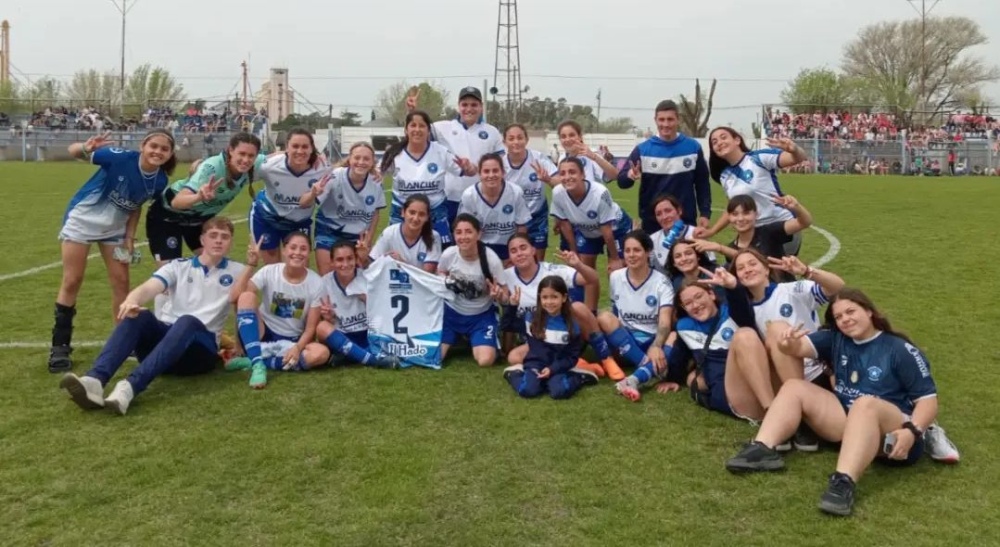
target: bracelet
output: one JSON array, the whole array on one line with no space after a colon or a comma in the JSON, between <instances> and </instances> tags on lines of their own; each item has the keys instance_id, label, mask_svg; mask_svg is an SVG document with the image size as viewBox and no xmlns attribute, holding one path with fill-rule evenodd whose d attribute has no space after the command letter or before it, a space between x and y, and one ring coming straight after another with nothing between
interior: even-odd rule
<instances>
[{"instance_id":1,"label":"bracelet","mask_svg":"<svg viewBox=\"0 0 1000 547\"><path fill-rule=\"evenodd\" d=\"M804 278L809 279L811 280L812 276L815 272L815 270L811 266L807 266L806 270L803 275Z\"/></svg>"}]
</instances>

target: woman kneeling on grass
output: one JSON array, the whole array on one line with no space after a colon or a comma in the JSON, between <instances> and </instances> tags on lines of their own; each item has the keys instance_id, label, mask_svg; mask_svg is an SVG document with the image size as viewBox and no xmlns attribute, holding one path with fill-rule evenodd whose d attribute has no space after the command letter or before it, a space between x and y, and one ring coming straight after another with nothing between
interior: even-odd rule
<instances>
[{"instance_id":1,"label":"woman kneeling on grass","mask_svg":"<svg viewBox=\"0 0 1000 547\"><path fill-rule=\"evenodd\" d=\"M242 289L237 304L237 330L246 357L233 359L226 366L227 371L251 369L250 387L257 389L266 387L268 370L305 370L322 366L328 362L330 352L326 346L314 342L325 293L322 280L319 275L307 268L311 246L309 237L302 232L292 232L280 243L284 262L265 266L255 273L252 268L246 269L236 284ZM254 245L254 249L259 255L261 240Z\"/></svg>"},{"instance_id":2,"label":"woman kneeling on grass","mask_svg":"<svg viewBox=\"0 0 1000 547\"><path fill-rule=\"evenodd\" d=\"M773 448L792 435L804 419L822 438L841 444L836 470L830 477L828 489L820 499L819 508L826 513L844 516L851 515L856 485L865 469L877 458L887 463L904 466L915 463L924 450L923 435L938 413L937 392L926 357L906 336L895 331L866 295L857 289L843 289L832 301L825 314L826 329L809 334L799 327L784 331L779 347L781 351L798 358L821 359L834 367L835 387L833 393L804 380L790 380L783 385L762 424L756 439L725 464L731 472L774 471L784 468L784 461Z\"/></svg>"},{"instance_id":3,"label":"woman kneeling on grass","mask_svg":"<svg viewBox=\"0 0 1000 547\"><path fill-rule=\"evenodd\" d=\"M547 391L553 399L567 399L584 386L597 383L599 377L592 371L576 367L580 358L584 338L580 327L575 320L566 282L561 276L552 275L542 279L538 286L536 310L525 315L528 350L523 365L514 365L504 369L504 377L520 397L531 398L536 397Z\"/></svg>"}]
</instances>

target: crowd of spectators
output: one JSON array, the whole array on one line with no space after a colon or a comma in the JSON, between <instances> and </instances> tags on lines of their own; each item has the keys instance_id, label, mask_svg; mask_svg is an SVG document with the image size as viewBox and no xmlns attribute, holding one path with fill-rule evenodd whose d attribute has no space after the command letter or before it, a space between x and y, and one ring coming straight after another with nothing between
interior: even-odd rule
<instances>
[{"instance_id":1,"label":"crowd of spectators","mask_svg":"<svg viewBox=\"0 0 1000 547\"><path fill-rule=\"evenodd\" d=\"M61 106L52 106L35 112L23 119L27 121L26 131L58 131L73 130L95 132L111 130L131 132L157 128L167 129L176 134L211 133L252 129L254 120L266 119L266 110L240 109L235 113L227 106L220 111L200 109L191 106L178 110L168 107L146 109L141 116L133 116L114 118L93 107L76 108ZM7 128L13 133L21 133L21 121L0 111L0 127Z\"/></svg>"},{"instance_id":2,"label":"crowd of spectators","mask_svg":"<svg viewBox=\"0 0 1000 547\"><path fill-rule=\"evenodd\" d=\"M814 139L839 141L874 142L899 141L905 128L908 143L916 148L946 148L948 144L970 140L1000 140L1000 120L988 114L953 113L944 118L940 125L919 125L905 127L894 114L841 111L805 113L795 114L767 106L764 118L764 128L769 136L799 139Z\"/></svg>"}]
</instances>

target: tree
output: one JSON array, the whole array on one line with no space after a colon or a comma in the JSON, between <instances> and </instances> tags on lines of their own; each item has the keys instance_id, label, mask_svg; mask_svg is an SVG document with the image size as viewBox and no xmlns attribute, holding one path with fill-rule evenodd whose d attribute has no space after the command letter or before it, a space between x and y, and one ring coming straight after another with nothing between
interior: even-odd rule
<instances>
[{"instance_id":1,"label":"tree","mask_svg":"<svg viewBox=\"0 0 1000 547\"><path fill-rule=\"evenodd\" d=\"M15 114L22 113L30 111L29 106L20 101L21 90L17 83L9 80L7 83L0 84L0 112L10 115Z\"/></svg>"},{"instance_id":2,"label":"tree","mask_svg":"<svg viewBox=\"0 0 1000 547\"><path fill-rule=\"evenodd\" d=\"M926 32L922 32L920 19L898 22L883 22L862 28L857 37L845 46L841 65L844 75L866 82L883 107L909 111L915 110L928 113L937 113L956 106L961 95L977 89L983 84L1000 80L1000 69L971 54L970 49L989 42L977 23L967 17L927 17Z\"/></svg>"},{"instance_id":3,"label":"tree","mask_svg":"<svg viewBox=\"0 0 1000 547\"><path fill-rule=\"evenodd\" d=\"M794 114L809 113L819 111L825 113L831 110L839 110L853 102L858 94L856 80L839 74L828 68L802 69L781 93L781 99Z\"/></svg>"},{"instance_id":4,"label":"tree","mask_svg":"<svg viewBox=\"0 0 1000 547\"><path fill-rule=\"evenodd\" d=\"M604 133L634 133L635 127L631 118L625 117L617 117L615 118L610 118L600 123L600 131Z\"/></svg>"},{"instance_id":5,"label":"tree","mask_svg":"<svg viewBox=\"0 0 1000 547\"><path fill-rule=\"evenodd\" d=\"M104 104L104 111L108 108L118 94L119 80L118 75L111 71L101 72L95 69L76 71L66 88L66 96L75 107L83 107L87 106L96 107Z\"/></svg>"},{"instance_id":6,"label":"tree","mask_svg":"<svg viewBox=\"0 0 1000 547\"><path fill-rule=\"evenodd\" d=\"M337 124L339 119L339 126L344 127L349 127L360 126L360 114L355 112L348 111L346 108L340 114L338 119L334 120L334 123Z\"/></svg>"},{"instance_id":7,"label":"tree","mask_svg":"<svg viewBox=\"0 0 1000 547\"><path fill-rule=\"evenodd\" d=\"M716 90L717 80L713 79L708 95L703 97L700 85L700 80L696 80L694 100L690 100L682 93L678 104L679 130L690 137L703 138L707 136L709 119L712 113L714 94Z\"/></svg>"},{"instance_id":8,"label":"tree","mask_svg":"<svg viewBox=\"0 0 1000 547\"><path fill-rule=\"evenodd\" d=\"M162 108L166 107L179 108L183 105L185 98L183 86L176 81L169 71L161 67L152 67L147 63L136 68L127 78L124 93L124 103L125 111L133 114L147 108Z\"/></svg>"},{"instance_id":9,"label":"tree","mask_svg":"<svg viewBox=\"0 0 1000 547\"><path fill-rule=\"evenodd\" d=\"M378 117L390 120L402 127L405 120L406 112L405 100L412 86L404 81L400 81L380 91L375 101L375 111ZM418 85L419 95L417 109L426 112L434 121L446 117L446 108L448 104L448 92L440 87L428 82L422 82Z\"/></svg>"},{"instance_id":10,"label":"tree","mask_svg":"<svg viewBox=\"0 0 1000 547\"><path fill-rule=\"evenodd\" d=\"M53 106L62 99L62 83L51 77L44 77L35 81L30 89L28 98L36 103L40 104L44 103L48 106Z\"/></svg>"}]
</instances>

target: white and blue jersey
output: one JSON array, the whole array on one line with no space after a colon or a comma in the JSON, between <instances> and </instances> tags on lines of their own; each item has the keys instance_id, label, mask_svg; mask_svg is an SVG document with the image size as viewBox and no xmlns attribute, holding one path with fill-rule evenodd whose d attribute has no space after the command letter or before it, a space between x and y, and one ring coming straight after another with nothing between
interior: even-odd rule
<instances>
[{"instance_id":1,"label":"white and blue jersey","mask_svg":"<svg viewBox=\"0 0 1000 547\"><path fill-rule=\"evenodd\" d=\"M506 269L502 278L502 282L512 294L515 289L520 289L520 298L517 305L516 313L517 317L523 317L527 314L537 309L537 300L538 286L542 279L549 276L556 276L562 278L569 289L578 288L577 280L578 272L569 266L544 262L539 262L535 275L529 279L524 279L517 271L516 267L512 266Z\"/></svg>"},{"instance_id":2,"label":"white and blue jersey","mask_svg":"<svg viewBox=\"0 0 1000 547\"><path fill-rule=\"evenodd\" d=\"M428 247L421 236L412 241L408 241L402 233L402 224L393 224L386 227L369 253L371 259L375 260L392 252L398 253L402 261L420 268L425 264L437 264L440 260L442 249L441 238L437 232L432 231L432 245Z\"/></svg>"},{"instance_id":3,"label":"white and blue jersey","mask_svg":"<svg viewBox=\"0 0 1000 547\"><path fill-rule=\"evenodd\" d=\"M583 176L585 180L598 182L604 184L607 180L603 168L596 162L584 156L568 156L564 151L557 160L561 163L566 157L573 157L580 161L583 165Z\"/></svg>"},{"instance_id":4,"label":"white and blue jersey","mask_svg":"<svg viewBox=\"0 0 1000 547\"><path fill-rule=\"evenodd\" d=\"M700 143L695 139L679 134L673 141L666 141L657 136L651 137L634 148L629 157L628 162L619 172L617 180L620 188L625 189L630 188L636 183L627 176L631 163L640 164L642 172L639 191L639 214L644 232L651 233L659 229L652 206L656 198L663 194L671 194L680 201L683 212L682 218L686 224L695 225L699 215L707 218L711 216L711 195L708 169Z\"/></svg>"},{"instance_id":5,"label":"white and blue jersey","mask_svg":"<svg viewBox=\"0 0 1000 547\"><path fill-rule=\"evenodd\" d=\"M437 142L429 142L426 150L418 157L414 157L405 149L395 157L391 175L393 183L392 188L392 202L390 216L390 224L402 222L403 205L411 195L422 194L428 198L431 207L430 216L435 229L445 243L451 243L451 231L448 208L445 202L445 181L447 173L456 176L462 175L462 169L456 162L457 156L448 149Z\"/></svg>"},{"instance_id":6,"label":"white and blue jersey","mask_svg":"<svg viewBox=\"0 0 1000 547\"><path fill-rule=\"evenodd\" d=\"M777 180L778 161L782 151L777 149L764 149L747 152L737 165L727 167L721 172L720 182L727 196L731 198L738 195L750 195L756 204L758 217L756 223L757 227L766 224L790 220L795 217L790 211L774 204L770 199L783 195Z\"/></svg>"},{"instance_id":7,"label":"white and blue jersey","mask_svg":"<svg viewBox=\"0 0 1000 547\"><path fill-rule=\"evenodd\" d=\"M794 327L800 325L807 332L816 332L820 326L818 314L819 308L828 303L828 298L817 283L807 280L799 280L794 282L782 283L772 283L766 288L764 298L759 301L752 301L757 329L762 337L766 336L769 324L774 321L783 321ZM820 376L824 370L822 364L814 359L804 359L804 376L806 380L811 381Z\"/></svg>"},{"instance_id":8,"label":"white and blue jersey","mask_svg":"<svg viewBox=\"0 0 1000 547\"><path fill-rule=\"evenodd\" d=\"M267 159L255 173L265 184L265 188L258 193L250 209L249 218L251 236L255 241L263 237L262 250L270 250L278 248L283 238L296 230L311 235L313 208L299 207L300 198L310 191L311 187L331 169L327 166L315 167L310 165L304 172L295 172L288 164L287 155L283 154Z\"/></svg>"},{"instance_id":9,"label":"white and blue jersey","mask_svg":"<svg viewBox=\"0 0 1000 547\"><path fill-rule=\"evenodd\" d=\"M925 355L916 347L898 336L879 331L869 340L856 341L837 331L822 330L806 336L815 350L817 358L829 363L834 370L835 382L834 391L845 410L849 410L854 401L860 396L869 395L893 403L906 417L911 415L918 400L936 396L936 386L931 376L929 363Z\"/></svg>"},{"instance_id":10,"label":"white and blue jersey","mask_svg":"<svg viewBox=\"0 0 1000 547\"><path fill-rule=\"evenodd\" d=\"M601 226L610 225L618 246L619 256L621 256L624 236L631 230L632 220L612 198L609 190L603 184L584 181L586 194L578 201L571 197L563 185L554 188L552 193L551 216L561 220L566 220L573 227L578 253L592 255L601 254L604 244ZM570 248L564 240L561 245L563 250Z\"/></svg>"},{"instance_id":11,"label":"white and blue jersey","mask_svg":"<svg viewBox=\"0 0 1000 547\"><path fill-rule=\"evenodd\" d=\"M653 251L650 257L651 266L658 271L666 275L669 274L667 267L668 261L672 247L678 241L689 239L694 239L694 235L695 227L686 224L681 220L677 220L669 230L659 230L651 234L650 237L653 243ZM714 253L705 253L710 260L714 261Z\"/></svg>"},{"instance_id":12,"label":"white and blue jersey","mask_svg":"<svg viewBox=\"0 0 1000 547\"><path fill-rule=\"evenodd\" d=\"M509 155L505 157L505 179L508 183L515 184L522 189L527 207L531 215L531 219L528 224L528 236L535 248L548 249L548 218L549 210L545 192L546 184L540 180L533 167L536 162L551 176L556 176L559 168L545 155L535 150L528 149L525 160L521 164L516 166L511 163Z\"/></svg>"},{"instance_id":13,"label":"white and blue jersey","mask_svg":"<svg viewBox=\"0 0 1000 547\"><path fill-rule=\"evenodd\" d=\"M154 272L153 277L161 280L167 289L168 305L164 306L161 321L172 324L183 316L188 315L195 317L205 326L206 330L217 337L224 327L232 307L230 299L230 291L233 284L242 274L246 265L224 258L219 264L212 268L202 265L195 257L179 259L169 262Z\"/></svg>"},{"instance_id":14,"label":"white and blue jersey","mask_svg":"<svg viewBox=\"0 0 1000 547\"><path fill-rule=\"evenodd\" d=\"M544 338L536 338L531 332L531 325L534 313L529 312L525 317L526 342L528 346L528 350L524 360L524 369L540 369L549 368L552 375L565 374L575 367L582 352L583 339L581 330L579 325L575 323L570 328L561 315L554 316L546 314Z\"/></svg>"},{"instance_id":15,"label":"white and blue jersey","mask_svg":"<svg viewBox=\"0 0 1000 547\"><path fill-rule=\"evenodd\" d=\"M377 181L369 174L360 189L354 186L350 179L350 170L348 166L334 169L327 185L317 198L318 210L316 216L316 247L329 250L336 242L344 240L355 242L359 239L360 234L372 228L371 224L375 212L386 207L385 195L381 183Z\"/></svg>"},{"instance_id":16,"label":"white and blue jersey","mask_svg":"<svg viewBox=\"0 0 1000 547\"><path fill-rule=\"evenodd\" d=\"M367 291L366 283L361 269L357 269L354 278L347 285L342 285L337 277L335 272L331 272L321 277L335 316L334 327L346 335L352 342L364 348L368 346L367 332L368 326L366 303L363 297Z\"/></svg>"},{"instance_id":17,"label":"white and blue jersey","mask_svg":"<svg viewBox=\"0 0 1000 547\"><path fill-rule=\"evenodd\" d=\"M508 239L516 233L519 227L526 226L532 218L524 199L523 192L519 186L503 181L499 197L492 203L488 202L481 189L482 183L478 183L469 188L463 193L459 206L458 213L469 213L478 219L481 225L480 240L494 251L501 259L506 260L510 254L507 248Z\"/></svg>"},{"instance_id":18,"label":"white and blue jersey","mask_svg":"<svg viewBox=\"0 0 1000 547\"><path fill-rule=\"evenodd\" d=\"M159 169L151 173L145 173L140 168L140 152L111 147L104 147L94 150L91 159L92 163L100 167L70 200L64 216L62 228L59 235L59 239L83 243L100 242L118 244L123 240L129 215L140 209L144 203L159 197L167 187L168 176Z\"/></svg>"},{"instance_id":19,"label":"white and blue jersey","mask_svg":"<svg viewBox=\"0 0 1000 547\"><path fill-rule=\"evenodd\" d=\"M660 312L665 308L674 306L674 294L670 281L660 272L650 269L649 274L645 280L636 287L629 278L627 269L619 269L609 275L610 297L613 313L645 352L657 334L660 321Z\"/></svg>"},{"instance_id":20,"label":"white and blue jersey","mask_svg":"<svg viewBox=\"0 0 1000 547\"><path fill-rule=\"evenodd\" d=\"M439 369L441 365L441 344L445 301L453 299L454 295L445 285L444 279L415 267L383 257L370 265L364 272L366 283L369 350L375 354L389 354L400 358L402 367L417 366Z\"/></svg>"},{"instance_id":21,"label":"white and blue jersey","mask_svg":"<svg viewBox=\"0 0 1000 547\"><path fill-rule=\"evenodd\" d=\"M476 123L467 127L459 118L434 122L432 126L432 135L434 140L452 152L455 156L465 158L477 166L480 160L486 153L500 153L504 152L502 136L497 128L486 123L481 119ZM460 172L450 172L446 175L444 187L447 201L458 204L465 190L479 181L478 175L466 176Z\"/></svg>"}]
</instances>

